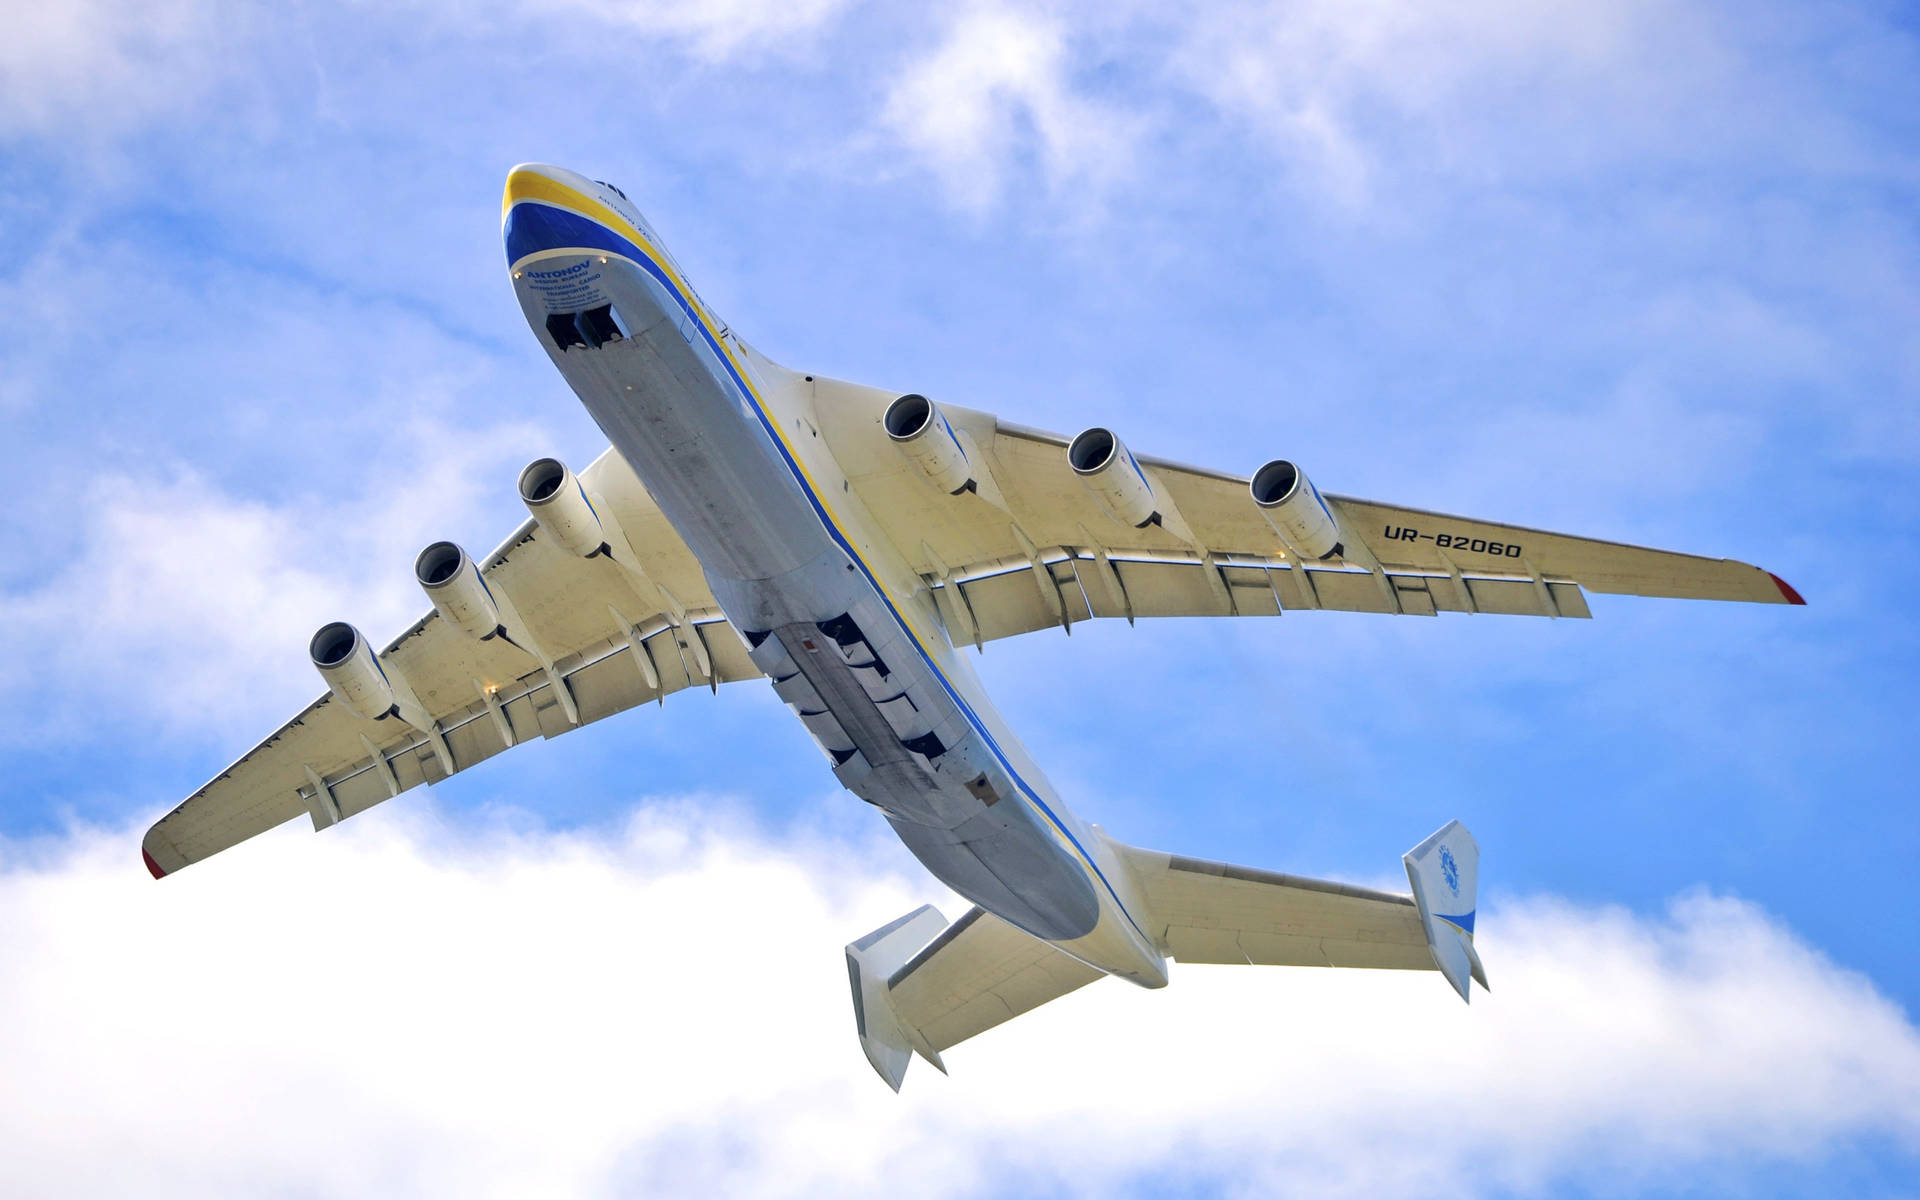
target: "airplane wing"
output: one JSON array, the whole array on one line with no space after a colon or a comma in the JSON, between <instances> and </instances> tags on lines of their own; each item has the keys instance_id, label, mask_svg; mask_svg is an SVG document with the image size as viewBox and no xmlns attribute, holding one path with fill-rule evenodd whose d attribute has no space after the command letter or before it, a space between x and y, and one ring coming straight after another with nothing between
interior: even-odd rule
<instances>
[{"instance_id":1,"label":"airplane wing","mask_svg":"<svg viewBox=\"0 0 1920 1200\"><path fill-rule=\"evenodd\" d=\"M814 385L823 432L870 511L933 588L955 643L975 643L1099 617L1274 615L1291 610L1339 610L1429 616L1441 611L1586 618L1586 592L1795 604L1805 602L1779 578L1746 563L1681 554L1318 492L1291 464L1274 464L1255 479L1132 454L1115 437L1084 442L1003 422L991 414L912 398L904 419L891 393L822 379ZM1094 461L1106 450L1101 470L1077 471L1069 453ZM1276 503L1264 508L1250 492L1258 482Z\"/></svg>"},{"instance_id":2,"label":"airplane wing","mask_svg":"<svg viewBox=\"0 0 1920 1200\"><path fill-rule=\"evenodd\" d=\"M579 496L601 523L602 551L585 558L541 524L530 519L477 565L485 591L501 612L498 636L475 637L435 608L379 654L376 668L400 698L393 712L371 719L357 715L330 690L155 824L142 842L145 861L158 878L298 816L307 815L319 830L422 783L432 784L532 737L552 737L680 689L759 676L744 645L714 605L697 562L623 460L610 449L578 475Z\"/></svg>"}]
</instances>

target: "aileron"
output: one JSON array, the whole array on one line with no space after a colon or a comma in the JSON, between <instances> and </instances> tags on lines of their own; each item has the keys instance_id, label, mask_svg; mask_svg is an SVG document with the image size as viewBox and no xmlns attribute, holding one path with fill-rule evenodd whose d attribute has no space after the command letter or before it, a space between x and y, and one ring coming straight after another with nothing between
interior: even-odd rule
<instances>
[{"instance_id":1,"label":"aileron","mask_svg":"<svg viewBox=\"0 0 1920 1200\"><path fill-rule=\"evenodd\" d=\"M1532 568L1596 592L1673 598L1797 604L1805 602L1777 576L1750 564L1569 535L1331 495L1328 500L1352 526L1361 531L1383 560L1411 567L1448 571L1452 566L1493 571Z\"/></svg>"}]
</instances>

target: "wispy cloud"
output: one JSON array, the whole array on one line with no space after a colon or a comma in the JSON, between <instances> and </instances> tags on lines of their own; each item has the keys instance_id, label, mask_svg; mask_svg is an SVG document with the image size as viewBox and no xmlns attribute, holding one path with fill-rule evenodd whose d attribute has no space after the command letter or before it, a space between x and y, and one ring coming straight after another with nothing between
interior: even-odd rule
<instances>
[{"instance_id":1,"label":"wispy cloud","mask_svg":"<svg viewBox=\"0 0 1920 1200\"><path fill-rule=\"evenodd\" d=\"M155 885L131 858L137 830L95 830L0 848L0 1055L0 1143L13 1187L58 1195L363 1194L402 1187L418 1195L579 1195L671 1192L690 1182L736 1195L971 1195L1000 1186L1094 1194L1169 1171L1201 1191L1368 1196L1446 1178L1454 1195L1503 1194L1597 1173L1630 1180L1701 1163L1744 1175L1876 1137L1920 1140L1920 1031L1863 980L1835 967L1751 905L1695 894L1654 919L1531 897L1493 905L1482 942L1497 990L1464 1008L1430 975L1183 968L1163 994L1104 982L951 1052L952 1079L918 1068L898 1098L872 1077L853 1039L840 945L919 901L925 886L862 870L868 849L832 838L785 841L746 822L670 804L651 807L612 837L452 833L403 800L318 838L303 831L258 841Z\"/></svg>"},{"instance_id":2,"label":"wispy cloud","mask_svg":"<svg viewBox=\"0 0 1920 1200\"><path fill-rule=\"evenodd\" d=\"M1602 171L1685 178L1729 170L1761 183L1795 178L1913 177L1914 153L1875 119L1920 59L1920 42L1868 15L1831 9L1758 19L1714 5L1673 0L1605 0L1571 9L1524 0L1480 0L1441 7L1313 0L1236 0L1173 14L1147 5L1060 3L1020 10L975 3L950 20L931 51L909 57L886 96L880 125L965 208L979 209L1002 199L1008 176L1033 162L1057 205L1098 211L1116 183L1153 190L1156 169L1191 143L1235 147L1283 181L1292 200L1384 228L1407 230L1458 199L1504 188L1582 188ZM1778 64L1792 50L1807 51L1787 73Z\"/></svg>"},{"instance_id":3,"label":"wispy cloud","mask_svg":"<svg viewBox=\"0 0 1920 1200\"><path fill-rule=\"evenodd\" d=\"M5 38L0 40L0 136L49 135L82 140L170 115L198 99L223 66L218 51L248 24L244 11L199 0L156 0L151 4L124 0L73 0L64 3L14 5L8 9Z\"/></svg>"},{"instance_id":4,"label":"wispy cloud","mask_svg":"<svg viewBox=\"0 0 1920 1200\"><path fill-rule=\"evenodd\" d=\"M200 232L153 215L147 240L88 213L53 231L0 281L0 307L23 315L0 340L12 420L26 436L0 448L8 469L44 483L18 498L16 538L0 576L0 618L18 632L17 651L0 658L0 706L9 727L0 744L57 741L109 726L215 742L224 751L250 744L321 690L302 656L306 637L325 620L351 619L382 644L428 608L411 579L411 558L426 543L450 535L481 554L525 519L511 487L516 469L541 453L593 454L600 441L569 448L553 430L569 418L592 430L577 409L528 415L521 380L476 340L451 332L413 298L385 291L385 279L354 280L357 290L190 247Z\"/></svg>"},{"instance_id":5,"label":"wispy cloud","mask_svg":"<svg viewBox=\"0 0 1920 1200\"><path fill-rule=\"evenodd\" d=\"M994 203L1025 166L1052 193L1106 184L1130 170L1136 119L1122 109L1090 96L1077 76L1074 48L1067 21L993 3L966 7L948 24L931 50L903 64L880 112L880 126L937 176L957 205L978 211Z\"/></svg>"},{"instance_id":6,"label":"wispy cloud","mask_svg":"<svg viewBox=\"0 0 1920 1200\"><path fill-rule=\"evenodd\" d=\"M1528 123L1542 114L1516 111L1503 101L1524 94L1557 110L1567 97L1620 78L1608 69L1626 58L1646 3L1606 1L1569 11L1538 4L1485 0L1440 8L1378 4L1241 2L1212 8L1193 21L1176 44L1177 76L1229 118L1247 122L1290 165L1297 184L1351 206L1392 201L1377 190L1408 166L1448 165L1473 173L1499 170L1499 164L1481 160L1478 142L1488 124ZM1397 150L1415 163L1397 163L1388 155Z\"/></svg>"},{"instance_id":7,"label":"wispy cloud","mask_svg":"<svg viewBox=\"0 0 1920 1200\"><path fill-rule=\"evenodd\" d=\"M416 550L448 531L471 527L481 499L550 439L536 427L518 422L475 431L411 417L400 422L402 453L384 449L347 491L303 492L275 504L234 494L184 465L146 475L108 474L87 481L78 497L79 543L51 574L0 593L0 621L15 631L18 649L0 666L10 737L34 739L54 730L108 718L237 743L259 733L261 711L292 710L323 688L300 661L306 637L325 620L349 618L382 643L427 608L407 569ZM471 545L478 555L511 530L510 525Z\"/></svg>"},{"instance_id":8,"label":"wispy cloud","mask_svg":"<svg viewBox=\"0 0 1920 1200\"><path fill-rule=\"evenodd\" d=\"M1445 6L1255 1L1208 7L1175 39L1177 78L1279 151L1307 195L1318 193L1386 222L1401 205L1425 203L1414 181L1479 191L1495 185L1561 185L1622 168L1644 175L1730 168L1777 179L1783 171L1824 175L1872 171L1875 134L1854 108L1893 78L1894 63L1915 56L1913 40L1856 14L1833 9L1755 20L1736 9L1667 0L1606 0L1573 8L1515 0L1482 0ZM1772 65L1785 47L1848 48L1860 70L1843 69L1838 58L1807 57L1791 75Z\"/></svg>"},{"instance_id":9,"label":"wispy cloud","mask_svg":"<svg viewBox=\"0 0 1920 1200\"><path fill-rule=\"evenodd\" d=\"M641 37L679 42L692 56L712 64L748 54L796 49L793 44L821 31L847 8L851 0L614 0L609 4L586 0L516 0L522 11L544 17L591 21L624 28Z\"/></svg>"}]
</instances>

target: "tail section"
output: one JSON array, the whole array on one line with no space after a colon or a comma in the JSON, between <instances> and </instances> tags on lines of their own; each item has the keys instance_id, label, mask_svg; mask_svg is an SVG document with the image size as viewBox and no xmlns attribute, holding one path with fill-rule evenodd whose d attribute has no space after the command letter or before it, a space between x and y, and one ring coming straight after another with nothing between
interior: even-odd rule
<instances>
[{"instance_id":1,"label":"tail section","mask_svg":"<svg viewBox=\"0 0 1920 1200\"><path fill-rule=\"evenodd\" d=\"M1473 940L1477 902L1478 845L1463 825L1454 820L1403 856L1412 896L1112 844L1137 888L1140 920L1160 952L1186 963L1438 970L1465 1000L1472 981L1488 986ZM932 906L922 906L845 947L859 1041L874 1070L897 1092L915 1052L944 1072L941 1051L1102 977L1102 972L976 906L950 925Z\"/></svg>"},{"instance_id":2,"label":"tail section","mask_svg":"<svg viewBox=\"0 0 1920 1200\"><path fill-rule=\"evenodd\" d=\"M950 925L932 907L922 907L846 947L859 1038L870 1064L896 1092L915 1052L944 1073L940 1052L1102 977L1102 972L976 906Z\"/></svg>"},{"instance_id":3,"label":"tail section","mask_svg":"<svg viewBox=\"0 0 1920 1200\"><path fill-rule=\"evenodd\" d=\"M902 1024L893 1007L889 984L890 977L949 925L944 916L928 904L845 946L858 1036L863 1050L873 1068L898 1093L914 1049L909 1027ZM937 1054L924 1050L936 1066L940 1066Z\"/></svg>"},{"instance_id":4,"label":"tail section","mask_svg":"<svg viewBox=\"0 0 1920 1200\"><path fill-rule=\"evenodd\" d=\"M1477 905L1477 844L1464 825L1455 819L1402 857L1433 963L1464 1000L1469 1000L1469 978L1488 988L1486 975L1472 943Z\"/></svg>"}]
</instances>

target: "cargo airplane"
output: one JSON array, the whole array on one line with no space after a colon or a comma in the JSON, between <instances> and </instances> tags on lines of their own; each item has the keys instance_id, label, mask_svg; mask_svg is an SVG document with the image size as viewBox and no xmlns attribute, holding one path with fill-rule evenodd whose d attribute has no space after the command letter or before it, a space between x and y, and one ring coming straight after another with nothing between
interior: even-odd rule
<instances>
[{"instance_id":1,"label":"cargo airplane","mask_svg":"<svg viewBox=\"0 0 1920 1200\"><path fill-rule=\"evenodd\" d=\"M846 945L857 1038L876 1071L897 1090L914 1052L941 1068L942 1050L1107 974L1153 989L1168 983L1168 961L1436 970L1464 1000L1486 976L1474 947L1478 846L1452 821L1402 856L1410 891L1400 894L1127 846L1073 813L990 702L961 651L998 639L1105 618L1280 616L1338 610L1414 616L1454 613L1588 618L1587 592L1801 604L1780 578L1740 562L1658 551L1321 493L1295 463L1276 458L1246 477L1136 454L1107 427L1063 437L941 401L792 371L759 354L703 302L653 229L619 189L549 165L520 165L506 179L502 223L509 277L533 334L612 444L582 471L542 457L517 479L530 518L483 556L443 540L423 549L414 566L432 609L380 651L352 624L331 622L310 639L310 657L329 690L150 828L142 851L157 878L302 814L322 830L421 783L435 783L534 737L551 737L685 688L764 677L805 725L844 787L879 811L912 853L971 907L952 923L927 905Z\"/></svg>"}]
</instances>

